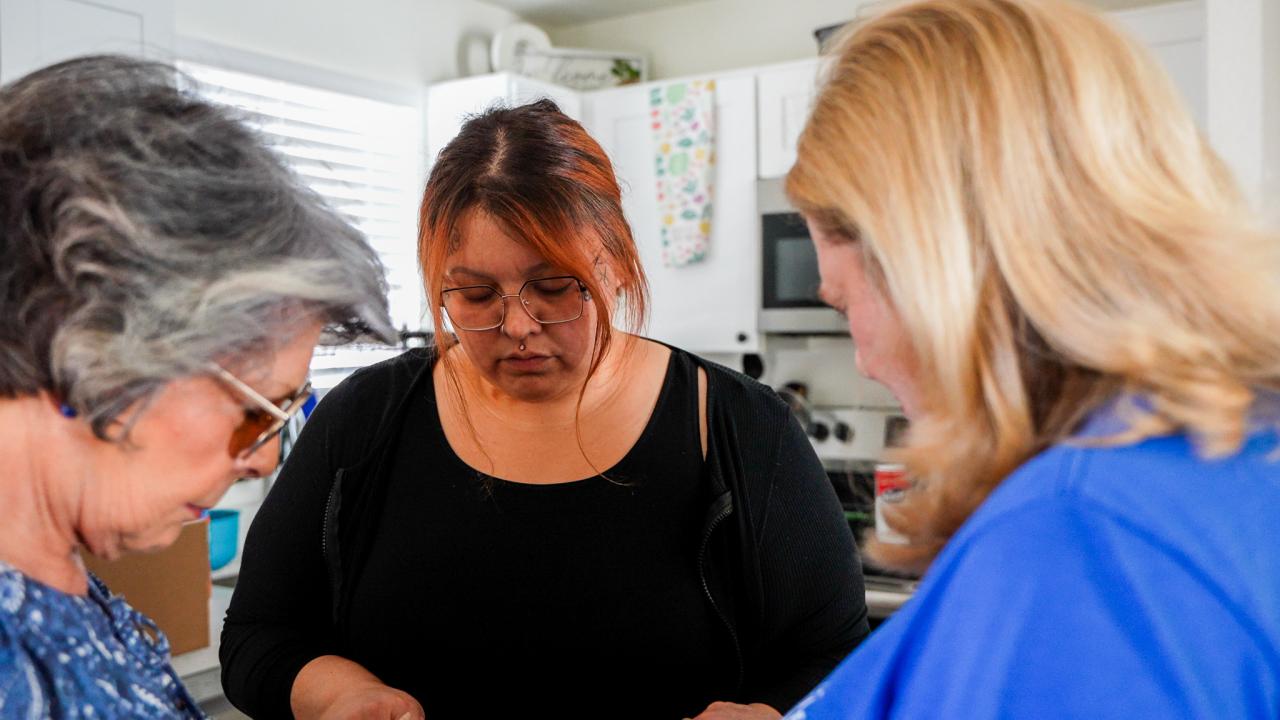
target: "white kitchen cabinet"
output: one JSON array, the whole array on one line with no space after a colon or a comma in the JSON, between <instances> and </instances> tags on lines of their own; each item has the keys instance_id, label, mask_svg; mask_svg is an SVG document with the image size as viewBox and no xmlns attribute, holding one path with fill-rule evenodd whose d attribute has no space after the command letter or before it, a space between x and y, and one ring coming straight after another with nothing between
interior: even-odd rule
<instances>
[{"instance_id":1,"label":"white kitchen cabinet","mask_svg":"<svg viewBox=\"0 0 1280 720\"><path fill-rule=\"evenodd\" d=\"M564 113L576 119L582 120L583 96L571 89L509 73L494 73L435 84L429 88L427 98L427 156L429 164L433 164L440 151L457 135L465 121L470 117L497 106L515 106L546 98L555 101Z\"/></svg>"},{"instance_id":2,"label":"white kitchen cabinet","mask_svg":"<svg viewBox=\"0 0 1280 720\"><path fill-rule=\"evenodd\" d=\"M762 69L757 76L758 152L758 168L760 178L774 178L784 176L794 164L798 139L808 117L816 92L820 64L818 58L779 66Z\"/></svg>"},{"instance_id":3,"label":"white kitchen cabinet","mask_svg":"<svg viewBox=\"0 0 1280 720\"><path fill-rule=\"evenodd\" d=\"M1193 0L1138 8L1111 14L1112 19L1150 49L1182 95L1190 112L1202 130L1208 130L1209 104L1209 90L1207 80L1207 40L1204 3L1200 0Z\"/></svg>"},{"instance_id":4,"label":"white kitchen cabinet","mask_svg":"<svg viewBox=\"0 0 1280 720\"><path fill-rule=\"evenodd\" d=\"M655 172L655 151L650 123L649 90L663 83L652 83L594 92L586 95L587 126L611 158L622 187L623 203L650 284L651 301L647 336L699 353L738 353L758 351L760 344L757 328L760 256L755 195L756 167L755 77L747 72L716 78L715 161L710 249L704 261L677 268L663 264Z\"/></svg>"},{"instance_id":5,"label":"white kitchen cabinet","mask_svg":"<svg viewBox=\"0 0 1280 720\"><path fill-rule=\"evenodd\" d=\"M173 58L174 11L172 0L0 0L0 82L6 83L41 67L80 55L103 53L123 53L167 61Z\"/></svg>"},{"instance_id":6,"label":"white kitchen cabinet","mask_svg":"<svg viewBox=\"0 0 1280 720\"><path fill-rule=\"evenodd\" d=\"M1139 8L1110 14L1114 21L1148 47L1182 94L1192 115L1202 129L1208 129L1209 103L1207 82L1206 29L1203 0L1190 0ZM759 174L761 178L783 177L794 164L797 140L806 122L815 98L822 62L817 58L760 69L757 74L759 135Z\"/></svg>"}]
</instances>

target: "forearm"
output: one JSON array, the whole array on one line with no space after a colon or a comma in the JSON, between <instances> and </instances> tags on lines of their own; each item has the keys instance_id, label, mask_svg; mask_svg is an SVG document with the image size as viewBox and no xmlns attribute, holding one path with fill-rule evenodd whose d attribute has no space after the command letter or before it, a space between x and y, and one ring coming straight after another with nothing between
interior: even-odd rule
<instances>
[{"instance_id":1,"label":"forearm","mask_svg":"<svg viewBox=\"0 0 1280 720\"><path fill-rule=\"evenodd\" d=\"M304 720L321 717L326 710L335 705L341 695L369 687L385 687L384 683L362 666L350 660L334 655L324 655L316 658L305 665L299 672L293 684L290 696L291 709L298 720Z\"/></svg>"}]
</instances>

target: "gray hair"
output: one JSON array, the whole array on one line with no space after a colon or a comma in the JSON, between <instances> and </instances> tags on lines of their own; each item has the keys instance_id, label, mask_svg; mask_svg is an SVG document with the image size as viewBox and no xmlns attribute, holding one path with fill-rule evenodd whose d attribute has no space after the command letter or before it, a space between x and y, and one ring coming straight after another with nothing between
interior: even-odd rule
<instances>
[{"instance_id":1,"label":"gray hair","mask_svg":"<svg viewBox=\"0 0 1280 720\"><path fill-rule=\"evenodd\" d=\"M124 410L173 379L202 373L211 360L241 366L261 361L314 319L326 324L326 343L370 335L391 339L383 267L363 236L324 205L229 109L203 100L181 87L178 72L166 65L116 56L79 58L42 69L0 89L0 397L22 397L45 391L87 417L99 438Z\"/></svg>"}]
</instances>

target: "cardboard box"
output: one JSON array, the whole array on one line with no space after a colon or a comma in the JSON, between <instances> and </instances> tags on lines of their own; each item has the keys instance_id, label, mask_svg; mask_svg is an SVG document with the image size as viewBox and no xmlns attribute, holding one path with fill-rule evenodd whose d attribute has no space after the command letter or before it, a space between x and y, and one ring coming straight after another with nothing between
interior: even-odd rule
<instances>
[{"instance_id":1,"label":"cardboard box","mask_svg":"<svg viewBox=\"0 0 1280 720\"><path fill-rule=\"evenodd\" d=\"M169 639L173 656L209 646L209 608L211 585L207 519L186 524L175 543L162 551L150 554L130 554L110 563L82 552L87 568L105 582L113 594L122 595L130 605L153 620Z\"/></svg>"}]
</instances>

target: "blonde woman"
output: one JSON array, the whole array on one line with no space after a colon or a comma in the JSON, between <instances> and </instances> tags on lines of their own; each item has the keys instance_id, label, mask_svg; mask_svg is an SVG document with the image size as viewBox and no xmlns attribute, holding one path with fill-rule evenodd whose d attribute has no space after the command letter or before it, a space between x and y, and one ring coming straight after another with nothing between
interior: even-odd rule
<instances>
[{"instance_id":1,"label":"blonde woman","mask_svg":"<svg viewBox=\"0 0 1280 720\"><path fill-rule=\"evenodd\" d=\"M936 717L1280 717L1280 440L1280 262L1280 239L1257 229L1235 186L1148 55L1093 13L1059 0L933 0L900 5L843 38L788 177L788 192L809 221L818 251L824 298L847 315L861 370L892 387L914 420L902 456L917 484L890 521L910 542L872 547L880 562L928 571L916 597L793 710L789 718Z\"/></svg>"}]
</instances>

